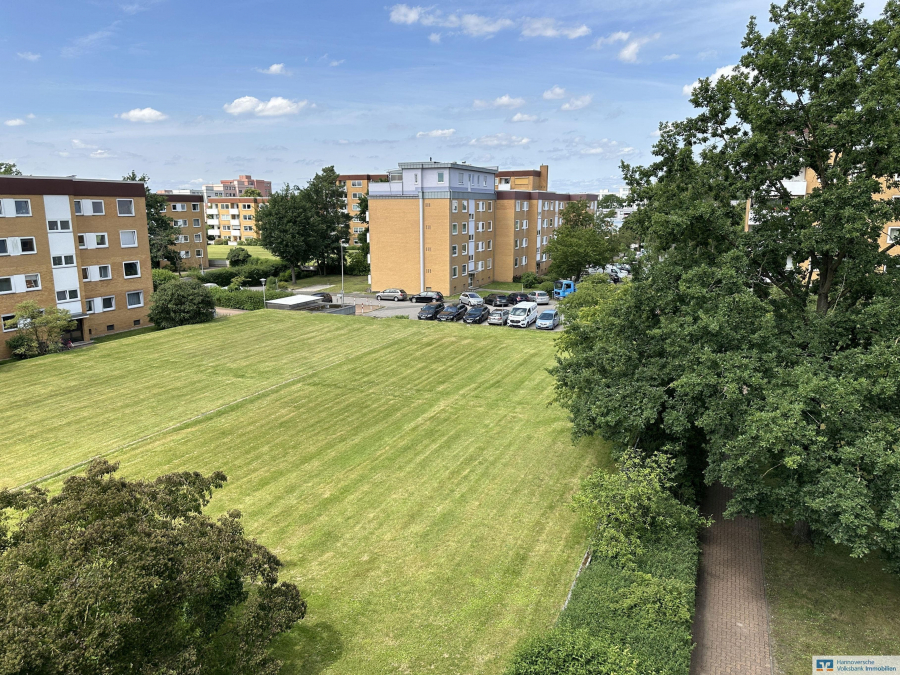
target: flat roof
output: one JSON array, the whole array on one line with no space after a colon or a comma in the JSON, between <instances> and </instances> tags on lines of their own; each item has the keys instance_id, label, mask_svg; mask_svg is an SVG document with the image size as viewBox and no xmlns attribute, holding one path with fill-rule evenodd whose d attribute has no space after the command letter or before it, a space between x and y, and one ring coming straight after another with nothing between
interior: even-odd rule
<instances>
[{"instance_id":1,"label":"flat roof","mask_svg":"<svg viewBox=\"0 0 900 675\"><path fill-rule=\"evenodd\" d=\"M595 201L599 199L599 195L587 193L562 193L546 191L540 191L518 190L513 189L511 190L498 190L496 193L496 200L544 200L575 201L586 200Z\"/></svg>"},{"instance_id":2,"label":"flat roof","mask_svg":"<svg viewBox=\"0 0 900 675\"><path fill-rule=\"evenodd\" d=\"M426 162L401 162L397 164L400 169L422 168L445 168L468 169L493 173L497 172L499 167L494 166L486 167L478 166L462 162L444 162L428 161Z\"/></svg>"},{"instance_id":3,"label":"flat roof","mask_svg":"<svg viewBox=\"0 0 900 675\"><path fill-rule=\"evenodd\" d=\"M239 197L233 196L231 197L219 197L209 198L209 203L231 203L236 202L240 203L242 202L251 203L255 200L268 201L269 197L247 197L243 196Z\"/></svg>"},{"instance_id":4,"label":"flat roof","mask_svg":"<svg viewBox=\"0 0 900 675\"><path fill-rule=\"evenodd\" d=\"M62 177L50 176L14 176L2 175L0 179L0 194L39 195L103 196L118 197L146 197L145 183L138 181L130 181L99 179L86 179L73 176Z\"/></svg>"},{"instance_id":5,"label":"flat roof","mask_svg":"<svg viewBox=\"0 0 900 675\"><path fill-rule=\"evenodd\" d=\"M383 179L387 180L389 176L388 176L387 172L383 174L342 174L338 176L338 180L370 180Z\"/></svg>"},{"instance_id":6,"label":"flat roof","mask_svg":"<svg viewBox=\"0 0 900 675\"><path fill-rule=\"evenodd\" d=\"M504 171L498 171L497 174L498 177L541 177L541 171L537 170L506 170Z\"/></svg>"},{"instance_id":7,"label":"flat roof","mask_svg":"<svg viewBox=\"0 0 900 675\"><path fill-rule=\"evenodd\" d=\"M297 307L322 302L322 297L307 295L297 294L289 297L266 301L266 305L277 305L287 307Z\"/></svg>"},{"instance_id":8,"label":"flat roof","mask_svg":"<svg viewBox=\"0 0 900 675\"><path fill-rule=\"evenodd\" d=\"M168 202L189 202L193 203L198 202L203 202L205 198L201 195L168 194L166 193L156 193L166 197Z\"/></svg>"}]
</instances>

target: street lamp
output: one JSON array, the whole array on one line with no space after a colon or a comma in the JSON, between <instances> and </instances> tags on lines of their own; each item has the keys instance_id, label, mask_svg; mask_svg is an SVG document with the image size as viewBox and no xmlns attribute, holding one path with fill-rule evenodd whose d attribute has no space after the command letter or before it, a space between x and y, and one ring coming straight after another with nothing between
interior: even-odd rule
<instances>
[{"instance_id":1,"label":"street lamp","mask_svg":"<svg viewBox=\"0 0 900 675\"><path fill-rule=\"evenodd\" d=\"M340 252L341 270L341 307L344 308L344 268L343 264L344 258L344 248L349 244L345 244L345 240L341 239L339 243L341 248Z\"/></svg>"},{"instance_id":2,"label":"street lamp","mask_svg":"<svg viewBox=\"0 0 900 675\"><path fill-rule=\"evenodd\" d=\"M263 309L267 308L266 307L266 279L260 279L261 285L262 283L264 298L264 305Z\"/></svg>"}]
</instances>

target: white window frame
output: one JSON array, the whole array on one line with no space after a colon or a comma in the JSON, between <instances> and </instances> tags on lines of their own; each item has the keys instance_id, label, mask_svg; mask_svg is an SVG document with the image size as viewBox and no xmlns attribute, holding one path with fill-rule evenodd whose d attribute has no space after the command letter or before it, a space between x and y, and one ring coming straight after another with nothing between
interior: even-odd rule
<instances>
[{"instance_id":1,"label":"white window frame","mask_svg":"<svg viewBox=\"0 0 900 675\"><path fill-rule=\"evenodd\" d=\"M72 255L66 254L62 254L58 255L51 255L51 267L56 268L71 267L75 265L75 257L73 253ZM55 261L58 258L63 261L57 265ZM72 262L66 262L65 258L71 258Z\"/></svg>"},{"instance_id":2,"label":"white window frame","mask_svg":"<svg viewBox=\"0 0 900 675\"><path fill-rule=\"evenodd\" d=\"M18 327L6 328L6 322L14 318L15 318L15 314L5 314L0 316L0 328L2 328L2 332L15 332Z\"/></svg>"},{"instance_id":3,"label":"white window frame","mask_svg":"<svg viewBox=\"0 0 900 675\"><path fill-rule=\"evenodd\" d=\"M144 295L142 290L135 291L126 292L126 305L127 309L132 309L142 307L144 306ZM130 304L130 296L135 293L139 294L140 300L140 304Z\"/></svg>"},{"instance_id":4,"label":"white window frame","mask_svg":"<svg viewBox=\"0 0 900 675\"><path fill-rule=\"evenodd\" d=\"M453 235L457 235L458 233L458 223L452 223L451 226L451 234Z\"/></svg>"},{"instance_id":5,"label":"white window frame","mask_svg":"<svg viewBox=\"0 0 900 675\"><path fill-rule=\"evenodd\" d=\"M31 199L14 199L15 217L30 217L34 214L31 208ZM27 213L19 213L19 203L23 203L27 204Z\"/></svg>"},{"instance_id":6,"label":"white window frame","mask_svg":"<svg viewBox=\"0 0 900 675\"><path fill-rule=\"evenodd\" d=\"M486 265L487 269L491 269L492 267L492 258L488 258L486 261L487 264Z\"/></svg>"},{"instance_id":7,"label":"white window frame","mask_svg":"<svg viewBox=\"0 0 900 675\"><path fill-rule=\"evenodd\" d=\"M91 205L92 215L105 215L105 203L103 199L97 200L92 199L90 200ZM95 211L94 208L95 204L98 204L99 203L101 208L100 212Z\"/></svg>"},{"instance_id":8,"label":"white window frame","mask_svg":"<svg viewBox=\"0 0 900 675\"><path fill-rule=\"evenodd\" d=\"M900 242L900 227L889 227L887 231L887 243L891 244L894 240L891 237L896 237L899 244Z\"/></svg>"},{"instance_id":9,"label":"white window frame","mask_svg":"<svg viewBox=\"0 0 900 675\"><path fill-rule=\"evenodd\" d=\"M351 188L361 188L362 186L362 180L351 180Z\"/></svg>"},{"instance_id":10,"label":"white window frame","mask_svg":"<svg viewBox=\"0 0 900 675\"><path fill-rule=\"evenodd\" d=\"M454 245L451 246L451 257L456 257L458 254L458 246L454 244Z\"/></svg>"},{"instance_id":11,"label":"white window frame","mask_svg":"<svg viewBox=\"0 0 900 675\"><path fill-rule=\"evenodd\" d=\"M73 200L74 208L74 215L83 215L83 207L82 200L78 199Z\"/></svg>"},{"instance_id":12,"label":"white window frame","mask_svg":"<svg viewBox=\"0 0 900 675\"><path fill-rule=\"evenodd\" d=\"M487 240L487 250L492 250L492 239L488 239L490 240Z\"/></svg>"},{"instance_id":13,"label":"white window frame","mask_svg":"<svg viewBox=\"0 0 900 675\"><path fill-rule=\"evenodd\" d=\"M56 290L56 296L57 302L65 302L79 299L79 293L78 289L69 289L65 290ZM60 298L60 294L64 295ZM72 295L74 292L74 296Z\"/></svg>"},{"instance_id":14,"label":"white window frame","mask_svg":"<svg viewBox=\"0 0 900 675\"><path fill-rule=\"evenodd\" d=\"M461 254L464 255L468 255L468 250L467 243L463 243L461 246Z\"/></svg>"},{"instance_id":15,"label":"white window frame","mask_svg":"<svg viewBox=\"0 0 900 675\"><path fill-rule=\"evenodd\" d=\"M468 234L468 223L469 222L465 221L462 224L462 234Z\"/></svg>"},{"instance_id":16,"label":"white window frame","mask_svg":"<svg viewBox=\"0 0 900 675\"><path fill-rule=\"evenodd\" d=\"M452 272L452 278L457 278L458 276L458 267L456 266L452 266L451 270Z\"/></svg>"},{"instance_id":17,"label":"white window frame","mask_svg":"<svg viewBox=\"0 0 900 675\"><path fill-rule=\"evenodd\" d=\"M198 258L203 258L203 250L201 249L196 249L195 252L195 256Z\"/></svg>"},{"instance_id":18,"label":"white window frame","mask_svg":"<svg viewBox=\"0 0 900 675\"><path fill-rule=\"evenodd\" d=\"M97 270L98 280L112 280L111 269L111 265L107 264L102 265L98 265ZM104 267L109 270L109 274L106 278L102 276L101 271Z\"/></svg>"},{"instance_id":19,"label":"white window frame","mask_svg":"<svg viewBox=\"0 0 900 675\"><path fill-rule=\"evenodd\" d=\"M187 212L187 203L171 203L171 210L174 212Z\"/></svg>"},{"instance_id":20,"label":"white window frame","mask_svg":"<svg viewBox=\"0 0 900 675\"><path fill-rule=\"evenodd\" d=\"M0 256L6 256L10 255L9 250L8 238L0 238L0 243L1 241L5 250L6 251L0 252Z\"/></svg>"},{"instance_id":21,"label":"white window frame","mask_svg":"<svg viewBox=\"0 0 900 675\"><path fill-rule=\"evenodd\" d=\"M194 218L193 221L193 227L198 228L202 227L201 226L201 219L199 218Z\"/></svg>"},{"instance_id":22,"label":"white window frame","mask_svg":"<svg viewBox=\"0 0 900 675\"><path fill-rule=\"evenodd\" d=\"M189 250L182 250L178 252L181 259L187 259L191 257L191 254Z\"/></svg>"},{"instance_id":23,"label":"white window frame","mask_svg":"<svg viewBox=\"0 0 900 675\"><path fill-rule=\"evenodd\" d=\"M525 266L527 263L527 256L522 256L521 261L522 266Z\"/></svg>"},{"instance_id":24,"label":"white window frame","mask_svg":"<svg viewBox=\"0 0 900 675\"><path fill-rule=\"evenodd\" d=\"M194 243L202 243L202 237L201 233L195 233L194 238Z\"/></svg>"},{"instance_id":25,"label":"white window frame","mask_svg":"<svg viewBox=\"0 0 900 675\"><path fill-rule=\"evenodd\" d=\"M58 220L47 220L47 227L49 232L71 232L71 221L67 219L62 219ZM51 223L55 223L57 227L51 227ZM69 226L67 227L62 227L63 222Z\"/></svg>"},{"instance_id":26,"label":"white window frame","mask_svg":"<svg viewBox=\"0 0 900 675\"><path fill-rule=\"evenodd\" d=\"M95 238L96 243L95 248L108 248L109 246L108 237L107 233L92 233ZM99 241L99 237L103 237L105 243L100 245Z\"/></svg>"},{"instance_id":27,"label":"white window frame","mask_svg":"<svg viewBox=\"0 0 900 675\"><path fill-rule=\"evenodd\" d=\"M192 211L197 212L201 211L200 210L200 204L196 202L195 202L191 204L192 208Z\"/></svg>"},{"instance_id":28,"label":"white window frame","mask_svg":"<svg viewBox=\"0 0 900 675\"><path fill-rule=\"evenodd\" d=\"M467 275L468 273L468 268L467 264L463 264L462 266L462 270L461 271L462 275Z\"/></svg>"},{"instance_id":29,"label":"white window frame","mask_svg":"<svg viewBox=\"0 0 900 675\"><path fill-rule=\"evenodd\" d=\"M141 278L140 260L135 260L133 261L123 261L123 277L127 279L136 278ZM125 266L132 263L137 265L137 274L133 275L129 275L127 274Z\"/></svg>"},{"instance_id":30,"label":"white window frame","mask_svg":"<svg viewBox=\"0 0 900 675\"><path fill-rule=\"evenodd\" d=\"M33 274L24 274L24 280L26 285L25 292L33 291L37 291L42 290L41 276L38 272ZM27 286L29 277L37 277L37 286L34 288L28 288Z\"/></svg>"},{"instance_id":31,"label":"white window frame","mask_svg":"<svg viewBox=\"0 0 900 675\"><path fill-rule=\"evenodd\" d=\"M117 199L117 215L120 217L134 217L136 216L134 204L134 199ZM131 213L122 213L120 207L124 202L130 203L131 207Z\"/></svg>"},{"instance_id":32,"label":"white window frame","mask_svg":"<svg viewBox=\"0 0 900 675\"><path fill-rule=\"evenodd\" d=\"M437 182L442 185L445 181L445 172L437 172Z\"/></svg>"},{"instance_id":33,"label":"white window frame","mask_svg":"<svg viewBox=\"0 0 900 675\"><path fill-rule=\"evenodd\" d=\"M138 246L137 230L120 230L120 248L134 248ZM122 243L122 233L129 232L134 233L134 244L126 244L128 245Z\"/></svg>"},{"instance_id":34,"label":"white window frame","mask_svg":"<svg viewBox=\"0 0 900 675\"><path fill-rule=\"evenodd\" d=\"M8 276L4 277L0 277L0 280L8 280L10 285L10 290L6 291L0 291L0 294L10 294L15 293L15 288L13 284L12 276Z\"/></svg>"},{"instance_id":35,"label":"white window frame","mask_svg":"<svg viewBox=\"0 0 900 675\"><path fill-rule=\"evenodd\" d=\"M19 249L21 255L32 255L37 253L37 248L36 241L35 237L18 237ZM34 246L34 250L30 251L24 251L22 246L22 242L26 240L31 240Z\"/></svg>"},{"instance_id":36,"label":"white window frame","mask_svg":"<svg viewBox=\"0 0 900 675\"><path fill-rule=\"evenodd\" d=\"M116 306L115 295L105 296L100 298L101 302L101 312L111 311L115 310ZM106 300L112 300L112 305L109 309L104 306Z\"/></svg>"}]
</instances>

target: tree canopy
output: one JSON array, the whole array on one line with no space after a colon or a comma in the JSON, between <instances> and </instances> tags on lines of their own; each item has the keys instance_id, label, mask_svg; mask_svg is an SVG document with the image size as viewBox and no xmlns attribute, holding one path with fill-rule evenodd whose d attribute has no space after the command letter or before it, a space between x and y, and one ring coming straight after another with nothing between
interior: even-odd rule
<instances>
[{"instance_id":1,"label":"tree canopy","mask_svg":"<svg viewBox=\"0 0 900 675\"><path fill-rule=\"evenodd\" d=\"M580 280L588 267L601 267L611 262L619 250L618 241L608 215L604 213L596 214L591 211L589 203L585 199L567 203L561 213L562 223L550 239L545 249L551 259L550 274L562 278L572 278L576 281Z\"/></svg>"},{"instance_id":2,"label":"tree canopy","mask_svg":"<svg viewBox=\"0 0 900 675\"><path fill-rule=\"evenodd\" d=\"M138 176L133 169L130 174L123 176L123 180L144 182L146 194L146 211L150 244L151 265L155 268L159 268L162 261L166 261L174 267L180 270L182 263L179 253L175 248L176 237L180 234L180 229L175 227L173 219L165 215L168 204L166 196L151 192L148 186L149 177L145 174Z\"/></svg>"},{"instance_id":3,"label":"tree canopy","mask_svg":"<svg viewBox=\"0 0 900 675\"><path fill-rule=\"evenodd\" d=\"M21 176L22 172L20 171L15 163L7 162L0 162L0 175L6 175Z\"/></svg>"},{"instance_id":4,"label":"tree canopy","mask_svg":"<svg viewBox=\"0 0 900 675\"><path fill-rule=\"evenodd\" d=\"M207 322L213 320L215 313L215 301L209 289L205 287L197 280L185 278L177 281L163 282L151 296L151 307L148 315L151 322L158 327L164 329L185 325Z\"/></svg>"},{"instance_id":5,"label":"tree canopy","mask_svg":"<svg viewBox=\"0 0 900 675\"><path fill-rule=\"evenodd\" d=\"M887 223L900 219L900 203L889 198L900 170L900 4L890 0L879 20L861 19L861 7L848 0L792 0L771 9L772 32L764 36L751 19L743 45L746 51L732 75L700 82L690 97L699 114L684 121L661 124L652 165L622 168L638 208L628 222L650 251L634 269L634 279L595 311L584 311L562 338L563 350L555 370L560 401L571 410L577 434L599 433L626 447L672 455L684 494L691 494L701 477L733 488L728 514L759 514L796 525L796 531L848 545L854 556L880 549L896 568L900 559L900 391L900 314L900 266L879 241ZM753 206L745 229L746 200Z\"/></svg>"},{"instance_id":6,"label":"tree canopy","mask_svg":"<svg viewBox=\"0 0 900 675\"><path fill-rule=\"evenodd\" d=\"M14 315L6 321L4 326L7 330L16 329L16 335L6 341L15 357L21 359L57 352L62 349L61 339L64 332L75 328L76 324L69 311L53 307L43 308L33 301L24 301L16 306Z\"/></svg>"},{"instance_id":7,"label":"tree canopy","mask_svg":"<svg viewBox=\"0 0 900 675\"><path fill-rule=\"evenodd\" d=\"M204 476L196 472L172 473L150 481L130 481L114 476L119 465L95 458L84 474L67 478L58 494L52 497L44 489L0 492L0 674L9 675L32 673L214 673L275 675L281 664L268 651L269 642L305 616L306 606L294 584L278 582L279 559L263 546L245 537L240 512L233 510L215 520L201 514L214 492L227 481L221 471Z\"/></svg>"}]
</instances>

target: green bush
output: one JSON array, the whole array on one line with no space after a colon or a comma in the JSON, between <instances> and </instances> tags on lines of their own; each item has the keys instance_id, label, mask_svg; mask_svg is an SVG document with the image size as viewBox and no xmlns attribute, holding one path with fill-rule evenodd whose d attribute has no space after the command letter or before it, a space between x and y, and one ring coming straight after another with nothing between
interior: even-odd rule
<instances>
[{"instance_id":1,"label":"green bush","mask_svg":"<svg viewBox=\"0 0 900 675\"><path fill-rule=\"evenodd\" d=\"M5 341L7 346L10 350L13 358L20 360L28 358L37 354L32 354L30 348L32 342L28 335L18 334Z\"/></svg>"},{"instance_id":2,"label":"green bush","mask_svg":"<svg viewBox=\"0 0 900 675\"><path fill-rule=\"evenodd\" d=\"M538 287L542 280L536 273L532 272L525 272L521 277L520 283L524 285L526 289L534 289Z\"/></svg>"},{"instance_id":3,"label":"green bush","mask_svg":"<svg viewBox=\"0 0 900 675\"><path fill-rule=\"evenodd\" d=\"M554 281L543 281L538 287L538 289L548 293L548 294L552 295L554 288Z\"/></svg>"},{"instance_id":4,"label":"green bush","mask_svg":"<svg viewBox=\"0 0 900 675\"><path fill-rule=\"evenodd\" d=\"M264 308L264 295L262 291L246 290L231 291L219 288L209 289L214 300L216 306L226 308L246 310L259 310ZM291 292L273 291L265 293L265 300L273 300L291 296Z\"/></svg>"},{"instance_id":5,"label":"green bush","mask_svg":"<svg viewBox=\"0 0 900 675\"><path fill-rule=\"evenodd\" d=\"M278 281L276 277L270 275L266 281L265 287L267 291L273 290L277 290L278 286Z\"/></svg>"},{"instance_id":6,"label":"green bush","mask_svg":"<svg viewBox=\"0 0 900 675\"><path fill-rule=\"evenodd\" d=\"M370 267L365 254L358 250L349 252L346 271L347 274L355 276L364 276L370 274Z\"/></svg>"},{"instance_id":7,"label":"green bush","mask_svg":"<svg viewBox=\"0 0 900 675\"><path fill-rule=\"evenodd\" d=\"M252 237L242 239L242 244L245 246L262 246L259 240Z\"/></svg>"},{"instance_id":8,"label":"green bush","mask_svg":"<svg viewBox=\"0 0 900 675\"><path fill-rule=\"evenodd\" d=\"M222 238L215 238L213 242L215 246L216 245L226 245L228 241Z\"/></svg>"},{"instance_id":9,"label":"green bush","mask_svg":"<svg viewBox=\"0 0 900 675\"><path fill-rule=\"evenodd\" d=\"M242 276L256 284L260 279L281 275L288 266L282 261L276 260L253 259L252 264L236 267L220 268L207 270L202 276L198 277L203 283L213 283L222 287L227 287L235 277ZM290 280L290 273L288 269L287 274L287 280Z\"/></svg>"},{"instance_id":10,"label":"green bush","mask_svg":"<svg viewBox=\"0 0 900 675\"><path fill-rule=\"evenodd\" d=\"M179 279L178 275L171 271L166 269L153 269L152 272L153 288L154 292L158 290L160 286L171 281Z\"/></svg>"},{"instance_id":11,"label":"green bush","mask_svg":"<svg viewBox=\"0 0 900 675\"><path fill-rule=\"evenodd\" d=\"M557 630L546 635L533 639L522 649L518 651L507 671L508 675L644 675L647 671L639 670L639 663L625 650L616 645L607 643L583 630L570 631L566 630Z\"/></svg>"},{"instance_id":12,"label":"green bush","mask_svg":"<svg viewBox=\"0 0 900 675\"><path fill-rule=\"evenodd\" d=\"M242 266L248 264L252 257L246 249L240 246L231 249L227 254L226 258L230 266Z\"/></svg>"},{"instance_id":13,"label":"green bush","mask_svg":"<svg viewBox=\"0 0 900 675\"><path fill-rule=\"evenodd\" d=\"M149 313L149 320L159 328L164 329L185 325L200 323L213 320L215 307L212 295L209 289L193 279L184 279L177 282L164 283L151 297L151 307Z\"/></svg>"}]
</instances>

